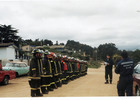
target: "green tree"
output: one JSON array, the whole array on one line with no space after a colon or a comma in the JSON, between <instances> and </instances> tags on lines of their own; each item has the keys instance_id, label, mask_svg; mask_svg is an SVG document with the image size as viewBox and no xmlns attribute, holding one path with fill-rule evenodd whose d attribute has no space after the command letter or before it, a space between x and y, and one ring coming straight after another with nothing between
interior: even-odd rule
<instances>
[{"instance_id":1,"label":"green tree","mask_svg":"<svg viewBox=\"0 0 140 100\"><path fill-rule=\"evenodd\" d=\"M105 43L107 44L103 44L99 45L98 49L98 53L99 59L100 57L103 61L106 57L106 55L108 55L112 56L119 50L115 47L117 46L113 43Z\"/></svg>"},{"instance_id":2,"label":"green tree","mask_svg":"<svg viewBox=\"0 0 140 100\"><path fill-rule=\"evenodd\" d=\"M19 44L21 39L18 35L17 37L18 30L14 28L10 25L0 25L0 43L7 43L12 42L17 46L19 47Z\"/></svg>"}]
</instances>

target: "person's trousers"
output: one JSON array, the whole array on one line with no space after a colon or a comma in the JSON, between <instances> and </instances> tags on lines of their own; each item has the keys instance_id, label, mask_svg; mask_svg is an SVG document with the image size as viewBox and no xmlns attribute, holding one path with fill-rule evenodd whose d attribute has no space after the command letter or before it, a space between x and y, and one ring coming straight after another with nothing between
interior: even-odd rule
<instances>
[{"instance_id":1,"label":"person's trousers","mask_svg":"<svg viewBox=\"0 0 140 100\"><path fill-rule=\"evenodd\" d=\"M108 81L108 75L110 79L110 83L112 83L112 69L106 68L105 69L105 79L107 83Z\"/></svg>"},{"instance_id":2,"label":"person's trousers","mask_svg":"<svg viewBox=\"0 0 140 100\"><path fill-rule=\"evenodd\" d=\"M117 86L118 94L118 96L125 96L125 91L127 96L132 96L133 94L132 90L133 86L133 80L132 76L130 77L121 77Z\"/></svg>"}]
</instances>

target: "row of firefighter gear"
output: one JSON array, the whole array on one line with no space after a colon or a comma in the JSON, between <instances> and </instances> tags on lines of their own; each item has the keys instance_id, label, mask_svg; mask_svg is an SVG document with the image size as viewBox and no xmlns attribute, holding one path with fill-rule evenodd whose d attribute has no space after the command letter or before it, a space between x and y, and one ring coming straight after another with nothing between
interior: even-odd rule
<instances>
[{"instance_id":1,"label":"row of firefighter gear","mask_svg":"<svg viewBox=\"0 0 140 100\"><path fill-rule=\"evenodd\" d=\"M36 49L32 51L33 57L31 60L30 64L29 79L29 84L31 88L31 96L34 97L39 96L43 96L43 94L48 94L49 91L52 91L57 88L62 86L62 84L66 84L70 81L85 75L87 74L88 65L86 61L76 59L72 57L62 56L60 54L56 54L52 52L47 51L47 50L44 52L38 49ZM45 57L42 57L43 56Z\"/></svg>"}]
</instances>

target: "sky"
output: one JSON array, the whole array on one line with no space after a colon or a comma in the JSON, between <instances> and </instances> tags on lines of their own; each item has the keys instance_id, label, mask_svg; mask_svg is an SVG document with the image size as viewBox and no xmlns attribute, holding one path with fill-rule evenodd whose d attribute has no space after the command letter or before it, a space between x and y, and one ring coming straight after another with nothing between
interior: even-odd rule
<instances>
[{"instance_id":1,"label":"sky","mask_svg":"<svg viewBox=\"0 0 140 100\"><path fill-rule=\"evenodd\" d=\"M140 37L140 0L0 0L0 24L11 25L19 31L18 35L25 39L45 39L52 40L54 44L57 41L65 43L69 40L74 40L80 42L80 43L89 45L93 47L97 47L101 44L112 43L116 44L116 47L122 50L131 50L140 49L140 41L139 43Z\"/></svg>"}]
</instances>

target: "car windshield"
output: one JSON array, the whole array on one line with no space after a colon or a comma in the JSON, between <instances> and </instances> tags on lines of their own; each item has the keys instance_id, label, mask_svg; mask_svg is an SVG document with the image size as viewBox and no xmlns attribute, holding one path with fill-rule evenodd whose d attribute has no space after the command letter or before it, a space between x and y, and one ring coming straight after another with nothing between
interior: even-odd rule
<instances>
[{"instance_id":1,"label":"car windshield","mask_svg":"<svg viewBox=\"0 0 140 100\"><path fill-rule=\"evenodd\" d=\"M140 64L137 64L134 69L134 73L140 74Z\"/></svg>"}]
</instances>

